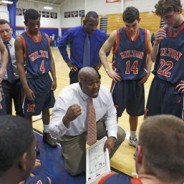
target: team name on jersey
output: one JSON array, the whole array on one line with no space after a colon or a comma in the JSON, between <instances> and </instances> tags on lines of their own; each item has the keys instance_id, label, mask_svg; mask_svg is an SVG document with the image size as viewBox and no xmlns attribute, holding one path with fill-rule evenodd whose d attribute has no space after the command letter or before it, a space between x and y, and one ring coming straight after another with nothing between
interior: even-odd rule
<instances>
[{"instance_id":1,"label":"team name on jersey","mask_svg":"<svg viewBox=\"0 0 184 184\"><path fill-rule=\"evenodd\" d=\"M171 48L160 48L160 56L165 56L170 57L176 60L176 61L180 61L179 60L182 55L182 53L178 51Z\"/></svg>"},{"instance_id":2,"label":"team name on jersey","mask_svg":"<svg viewBox=\"0 0 184 184\"><path fill-rule=\"evenodd\" d=\"M144 55L144 52L139 51L135 50L128 50L124 51L120 53L121 59L129 58L133 57L134 58L143 59Z\"/></svg>"},{"instance_id":3,"label":"team name on jersey","mask_svg":"<svg viewBox=\"0 0 184 184\"><path fill-rule=\"evenodd\" d=\"M42 57L43 58L49 58L48 53L48 51L40 50L38 51L36 51L30 54L29 57L31 61L35 61L37 59Z\"/></svg>"}]
</instances>

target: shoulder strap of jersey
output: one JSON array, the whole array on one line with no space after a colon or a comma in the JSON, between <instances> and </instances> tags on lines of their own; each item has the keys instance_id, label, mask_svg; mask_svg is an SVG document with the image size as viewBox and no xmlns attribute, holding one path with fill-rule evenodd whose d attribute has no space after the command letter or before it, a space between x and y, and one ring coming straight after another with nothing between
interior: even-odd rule
<instances>
[{"instance_id":1,"label":"shoulder strap of jersey","mask_svg":"<svg viewBox=\"0 0 184 184\"><path fill-rule=\"evenodd\" d=\"M47 34L45 33L43 34L46 36L48 43L49 47L50 46L51 40Z\"/></svg>"},{"instance_id":2,"label":"shoulder strap of jersey","mask_svg":"<svg viewBox=\"0 0 184 184\"><path fill-rule=\"evenodd\" d=\"M147 54L150 54L151 51L149 47L148 40L148 33L146 29L144 29L145 37L146 51Z\"/></svg>"},{"instance_id":3,"label":"shoulder strap of jersey","mask_svg":"<svg viewBox=\"0 0 184 184\"><path fill-rule=\"evenodd\" d=\"M21 39L24 51L24 58L26 58L27 49L25 40L23 36L21 35L20 34L20 39Z\"/></svg>"}]
</instances>

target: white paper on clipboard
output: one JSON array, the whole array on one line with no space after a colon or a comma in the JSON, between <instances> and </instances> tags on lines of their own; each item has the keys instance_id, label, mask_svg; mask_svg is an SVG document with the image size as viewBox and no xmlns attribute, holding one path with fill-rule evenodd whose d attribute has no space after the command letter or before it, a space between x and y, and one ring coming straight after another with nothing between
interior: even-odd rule
<instances>
[{"instance_id":1,"label":"white paper on clipboard","mask_svg":"<svg viewBox=\"0 0 184 184\"><path fill-rule=\"evenodd\" d=\"M95 144L91 146L86 149L86 184L90 184L94 183L94 182L97 178L98 177L103 174L111 171L110 169L110 165L109 152L107 148L105 152L104 151L104 145L107 139L107 137L105 137L100 140L98 140Z\"/></svg>"}]
</instances>

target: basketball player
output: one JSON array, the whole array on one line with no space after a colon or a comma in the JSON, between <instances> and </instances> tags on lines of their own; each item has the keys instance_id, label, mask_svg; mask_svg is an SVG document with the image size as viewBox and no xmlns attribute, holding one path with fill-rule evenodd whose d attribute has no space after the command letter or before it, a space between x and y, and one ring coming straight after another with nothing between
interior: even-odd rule
<instances>
[{"instance_id":1,"label":"basketball player","mask_svg":"<svg viewBox=\"0 0 184 184\"><path fill-rule=\"evenodd\" d=\"M53 92L56 88L56 82L55 65L52 56L48 35L45 34L39 31L40 25L40 14L36 10L32 9L28 9L24 14L25 24L27 28L27 31L22 33L15 41L16 57L18 70L20 75L20 79L22 84L25 95L24 102L24 116L28 118L32 122L32 115L38 115L42 112L42 118L44 126L43 141L52 147L57 147L56 141L52 138L48 132L48 126L50 119L49 108L53 107L55 100ZM52 81L49 73L50 72L52 76Z\"/></svg>"},{"instance_id":2,"label":"basketball player","mask_svg":"<svg viewBox=\"0 0 184 184\"><path fill-rule=\"evenodd\" d=\"M143 115L144 113L144 84L150 75L151 65L150 53L151 49L151 36L150 31L139 28L140 17L139 16L139 11L134 7L127 7L123 13L122 17L125 24L125 27L111 33L111 34L100 50L99 54L103 65L108 75L113 79L114 83L112 94L115 106L117 107L117 116L120 117L125 109L129 115L130 131L129 145L136 146L137 142L136 132L138 121L138 116ZM111 70L107 60L106 53L114 46L113 54L115 71Z\"/></svg>"},{"instance_id":3,"label":"basketball player","mask_svg":"<svg viewBox=\"0 0 184 184\"><path fill-rule=\"evenodd\" d=\"M184 78L184 63L183 65L184 57L184 18L181 14L182 10L182 6L180 0L159 0L155 7L156 11L154 12L161 17L167 26L165 26L159 30L155 33L155 41L151 55L152 59L155 63L154 71L153 72L155 76L152 82L148 98L147 107L147 112L146 116L149 116L159 114L171 114L181 118L182 116L183 96L180 92L182 91L182 85L183 85L182 81Z\"/></svg>"},{"instance_id":4,"label":"basketball player","mask_svg":"<svg viewBox=\"0 0 184 184\"><path fill-rule=\"evenodd\" d=\"M26 119L19 116L5 115L0 117L0 153L0 184L30 184L37 183L51 184L51 179L44 175L37 175L33 177L29 177L30 173L34 166L38 166L41 164L37 161L35 162L36 155L35 150L36 141L33 133L31 125Z\"/></svg>"},{"instance_id":5,"label":"basketball player","mask_svg":"<svg viewBox=\"0 0 184 184\"><path fill-rule=\"evenodd\" d=\"M111 172L112 173L106 173L103 177L99 177L98 181L94 183L97 184L151 184L184 184L184 161L183 157L184 153L184 124L182 120L174 116L170 115L159 115L157 116L153 116L146 119L141 126L139 133L139 141L135 153L135 163L137 174L137 178L127 178L127 176Z\"/></svg>"}]
</instances>

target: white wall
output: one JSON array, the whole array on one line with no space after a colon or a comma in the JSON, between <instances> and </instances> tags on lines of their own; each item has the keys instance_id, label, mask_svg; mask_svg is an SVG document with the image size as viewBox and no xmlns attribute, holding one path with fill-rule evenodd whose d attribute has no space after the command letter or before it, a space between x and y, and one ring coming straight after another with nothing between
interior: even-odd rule
<instances>
[{"instance_id":1,"label":"white wall","mask_svg":"<svg viewBox=\"0 0 184 184\"><path fill-rule=\"evenodd\" d=\"M9 20L9 13L7 9L7 6L5 5L0 5L0 18L3 19L10 21Z\"/></svg>"},{"instance_id":2,"label":"white wall","mask_svg":"<svg viewBox=\"0 0 184 184\"><path fill-rule=\"evenodd\" d=\"M159 0L123 0L125 1L124 8L128 7L129 6L133 6L139 9L140 12L154 11L154 6L157 2Z\"/></svg>"},{"instance_id":3,"label":"white wall","mask_svg":"<svg viewBox=\"0 0 184 184\"><path fill-rule=\"evenodd\" d=\"M41 27L52 28L58 28L60 31L60 28L66 28L73 27L77 26L81 24L81 17L76 17L64 18L64 12L70 11L81 10L85 10L85 12L91 11L91 10L95 11L100 15L104 15L116 13L122 13L124 9L128 6L134 6L138 8L140 12L153 11L154 11L154 6L157 2L159 0L121 0L121 2L111 3L106 3L106 0L64 0L64 2L60 5L62 6L51 5L54 7L53 12L57 12L58 16L58 18L57 19L41 18ZM44 11L43 7L46 3L35 3L28 1L22 0L18 0L17 4L17 8L27 9L29 8L33 8L37 10ZM0 6L0 18L4 18L8 20L10 18L9 17L6 6L1 5L3 6ZM24 26L24 21L23 16L16 16L16 22L17 26ZM183 7L184 9L184 0L181 0Z\"/></svg>"},{"instance_id":4,"label":"white wall","mask_svg":"<svg viewBox=\"0 0 184 184\"><path fill-rule=\"evenodd\" d=\"M125 1L125 8L128 6L134 6L139 9L140 12L154 11L156 9L154 8L155 4L159 1L157 0L123 0L121 1ZM184 0L181 0L182 6L183 4L183 10L184 8Z\"/></svg>"},{"instance_id":5,"label":"white wall","mask_svg":"<svg viewBox=\"0 0 184 184\"><path fill-rule=\"evenodd\" d=\"M79 17L75 18L64 18L64 12L69 11L84 9L86 13L87 12L92 10L95 11L100 15L104 15L118 13L122 13L125 8L129 6L134 6L138 8L140 12L154 11L155 10L154 5L159 1L157 0L121 0L121 2L110 3L106 3L106 0L65 0L62 5L61 8L61 27L72 27L80 25L81 21L81 20ZM184 0L181 0L183 7L184 9Z\"/></svg>"},{"instance_id":6,"label":"white wall","mask_svg":"<svg viewBox=\"0 0 184 184\"><path fill-rule=\"evenodd\" d=\"M123 2L125 0L122 0L122 2L108 3L106 3L106 0L86 0L86 8L87 12L90 11L96 11L97 13L101 15L106 14L104 15L109 14L120 13L121 11L121 5Z\"/></svg>"},{"instance_id":7,"label":"white wall","mask_svg":"<svg viewBox=\"0 0 184 184\"><path fill-rule=\"evenodd\" d=\"M95 11L100 15L106 14L119 13L121 9L121 4L120 2L114 3L106 3L106 0L66 0L62 3L61 8L61 27L63 27L65 28L77 26L81 24L81 17L77 17L73 18L73 17L68 18L64 18L64 12L68 12L78 10L85 10L85 14L86 13L89 11Z\"/></svg>"},{"instance_id":8,"label":"white wall","mask_svg":"<svg viewBox=\"0 0 184 184\"><path fill-rule=\"evenodd\" d=\"M59 28L61 27L60 22L60 7L52 5L53 9L54 10L49 10L52 12L56 12L58 16L58 18L56 19L47 18L41 17L41 27L54 28ZM43 7L45 4L41 3L40 4L31 2L24 2L20 0L17 3L17 8L26 9L33 8L40 11L50 11L48 10L44 10ZM16 22L17 26L24 26L24 17L22 16L16 16Z\"/></svg>"},{"instance_id":9,"label":"white wall","mask_svg":"<svg viewBox=\"0 0 184 184\"><path fill-rule=\"evenodd\" d=\"M77 26L81 24L81 17L76 17L64 18L64 12L68 12L80 10L85 10L85 0L66 0L62 3L61 8L61 27L67 27L65 28Z\"/></svg>"},{"instance_id":10,"label":"white wall","mask_svg":"<svg viewBox=\"0 0 184 184\"><path fill-rule=\"evenodd\" d=\"M62 3L61 8L61 27L65 28L77 26L81 24L81 19L80 17L74 18L64 18L64 12L84 9L85 11L85 13L89 11L95 11L100 15L105 15L109 14L122 13L124 9L128 6L133 6L137 7L140 11L152 11L154 10L154 6L157 1L158 0L121 0L121 2L110 3L106 3L106 0L66 0Z\"/></svg>"}]
</instances>

